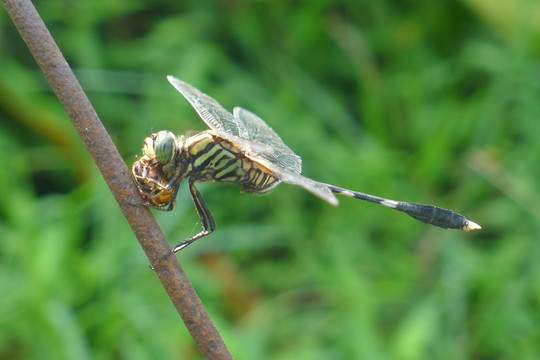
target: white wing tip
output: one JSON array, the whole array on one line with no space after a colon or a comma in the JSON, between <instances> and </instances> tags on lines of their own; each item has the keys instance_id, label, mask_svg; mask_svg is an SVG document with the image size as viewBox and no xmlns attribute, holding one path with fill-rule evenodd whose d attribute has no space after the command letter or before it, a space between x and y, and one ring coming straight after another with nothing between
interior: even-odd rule
<instances>
[{"instance_id":1,"label":"white wing tip","mask_svg":"<svg viewBox=\"0 0 540 360\"><path fill-rule=\"evenodd\" d=\"M337 198L332 194L331 193L331 197L329 196L326 198L324 199L327 200L331 205L335 206L338 206L339 204L339 202Z\"/></svg>"}]
</instances>

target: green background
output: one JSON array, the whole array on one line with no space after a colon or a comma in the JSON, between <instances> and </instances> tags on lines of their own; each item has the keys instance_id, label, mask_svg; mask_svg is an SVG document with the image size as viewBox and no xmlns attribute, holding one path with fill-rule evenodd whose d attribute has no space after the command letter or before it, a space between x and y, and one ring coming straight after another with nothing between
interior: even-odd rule
<instances>
[{"instance_id":1,"label":"green background","mask_svg":"<svg viewBox=\"0 0 540 360\"><path fill-rule=\"evenodd\" d=\"M203 184L199 187L215 217L218 230L177 255L235 359L537 359L540 355L540 61L540 3L536 1L329 1L203 1L53 0L36 2L39 11L129 167L140 150L143 139L153 131L168 129L179 134L206 128L189 105L164 76L173 74L211 95L228 109L241 105L261 116L303 160L303 175L325 182L394 199L432 204L456 210L485 227L471 234L429 227L385 207L341 197L337 209L297 187L282 185L265 196L241 194L239 185ZM200 359L200 354L166 295L101 176L4 10L0 14L0 359ZM184 183L174 213L154 213L172 245L196 233L201 228Z\"/></svg>"}]
</instances>

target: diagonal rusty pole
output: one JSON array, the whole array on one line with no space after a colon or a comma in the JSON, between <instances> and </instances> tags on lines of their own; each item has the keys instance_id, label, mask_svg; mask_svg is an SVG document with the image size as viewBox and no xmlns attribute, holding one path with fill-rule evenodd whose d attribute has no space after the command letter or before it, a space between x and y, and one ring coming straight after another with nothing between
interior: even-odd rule
<instances>
[{"instance_id":1,"label":"diagonal rusty pole","mask_svg":"<svg viewBox=\"0 0 540 360\"><path fill-rule=\"evenodd\" d=\"M149 209L145 207L132 205L142 201L138 191L124 162L62 54L30 0L1 0L12 20L66 111L108 185L144 251L152 264L163 254L167 253L170 248ZM155 265L156 272L165 289L205 359L228 359L232 358L220 336L175 257L171 256L165 261L161 261Z\"/></svg>"}]
</instances>

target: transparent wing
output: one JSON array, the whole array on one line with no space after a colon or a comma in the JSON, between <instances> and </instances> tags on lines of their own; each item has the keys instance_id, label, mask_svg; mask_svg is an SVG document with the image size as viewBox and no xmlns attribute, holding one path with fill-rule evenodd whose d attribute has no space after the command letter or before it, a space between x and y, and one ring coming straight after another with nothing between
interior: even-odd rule
<instances>
[{"instance_id":1,"label":"transparent wing","mask_svg":"<svg viewBox=\"0 0 540 360\"><path fill-rule=\"evenodd\" d=\"M280 171L274 174L278 177L281 181L288 184L297 185L326 201L332 205L337 206L338 204L338 200L332 192L328 185L303 176L298 174L291 173L287 171Z\"/></svg>"},{"instance_id":2,"label":"transparent wing","mask_svg":"<svg viewBox=\"0 0 540 360\"><path fill-rule=\"evenodd\" d=\"M277 133L260 118L256 115L249 111L240 107L235 107L233 111L236 122L238 124L247 131L248 139L262 144L271 146L274 152L261 152L259 155L270 162L295 174L300 174L302 166L301 158L292 151L282 140Z\"/></svg>"},{"instance_id":3,"label":"transparent wing","mask_svg":"<svg viewBox=\"0 0 540 360\"><path fill-rule=\"evenodd\" d=\"M247 131L242 123L237 123L232 114L220 105L216 100L205 94L196 88L171 75L167 75L167 79L190 103L197 112L201 118L211 129L216 130L246 139L248 140Z\"/></svg>"},{"instance_id":4,"label":"transparent wing","mask_svg":"<svg viewBox=\"0 0 540 360\"><path fill-rule=\"evenodd\" d=\"M225 138L240 144L247 153L254 159L261 158L277 166L275 170L283 168L295 174L301 174L301 158L293 152L265 122L256 115L245 109L238 107L234 108L234 116L219 104L216 100L190 85L168 74L167 79L191 104L205 123L213 130L217 131ZM228 135L239 137L245 141L232 138Z\"/></svg>"},{"instance_id":5,"label":"transparent wing","mask_svg":"<svg viewBox=\"0 0 540 360\"><path fill-rule=\"evenodd\" d=\"M266 165L280 181L291 184L300 186L323 199L333 205L338 205L338 200L327 185L305 177L301 175L301 158L292 151L282 140L277 133L260 118L251 112L240 107L235 107L232 114L224 108L214 99L181 80L169 75L168 80L191 104L205 123L218 135L234 142L240 146L247 156Z\"/></svg>"}]
</instances>

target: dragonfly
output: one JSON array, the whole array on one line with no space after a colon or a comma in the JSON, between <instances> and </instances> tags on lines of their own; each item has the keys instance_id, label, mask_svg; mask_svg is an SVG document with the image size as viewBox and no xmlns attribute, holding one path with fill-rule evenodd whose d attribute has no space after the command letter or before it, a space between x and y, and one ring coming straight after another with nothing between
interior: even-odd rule
<instances>
[{"instance_id":1,"label":"dragonfly","mask_svg":"<svg viewBox=\"0 0 540 360\"><path fill-rule=\"evenodd\" d=\"M179 187L183 179L188 179L189 188L194 205L200 219L202 230L187 240L179 243L159 260L183 249L192 243L214 231L216 226L213 216L200 193L194 185L198 182L209 181L238 183L242 184L242 192L262 194L267 193L282 182L299 186L335 206L339 204L335 194L372 202L402 212L423 223L447 229L457 229L466 231L481 229L480 225L451 210L431 205L426 205L388 199L343 188L311 179L301 175L302 161L282 140L276 132L259 117L253 113L241 107L235 107L232 114L212 98L191 85L170 75L166 78L185 98L210 129L190 136L181 135L177 136L169 130L163 130L152 134L144 140L141 157L134 162L131 170L143 199L143 205L168 212L174 209Z\"/></svg>"}]
</instances>

